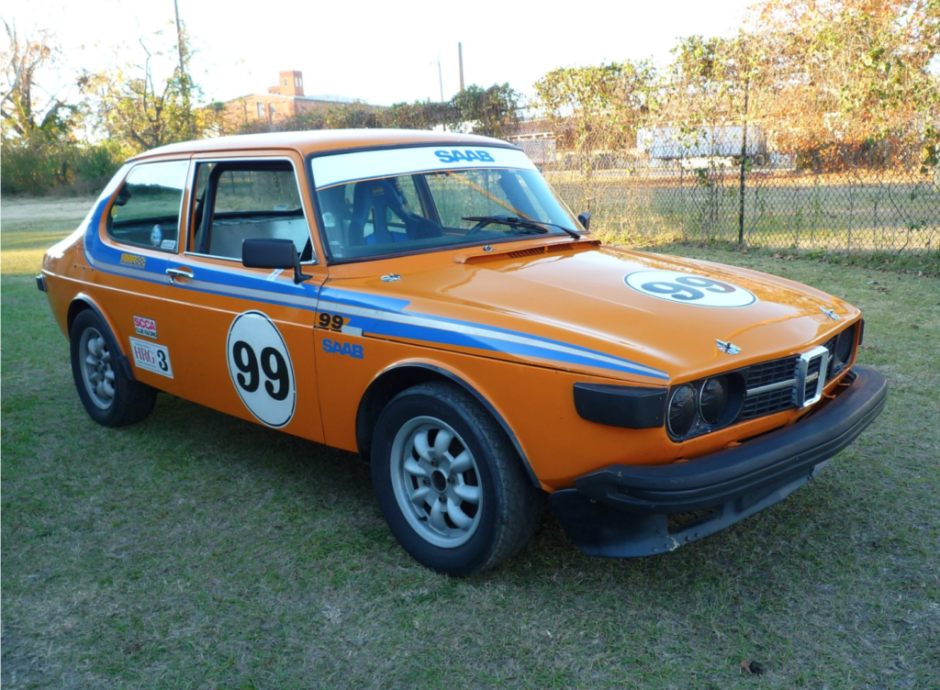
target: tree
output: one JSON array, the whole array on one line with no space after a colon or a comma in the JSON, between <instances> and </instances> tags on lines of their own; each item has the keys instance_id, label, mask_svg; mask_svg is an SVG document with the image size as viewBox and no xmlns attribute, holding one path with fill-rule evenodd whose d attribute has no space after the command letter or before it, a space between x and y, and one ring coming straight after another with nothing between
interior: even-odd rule
<instances>
[{"instance_id":1,"label":"tree","mask_svg":"<svg viewBox=\"0 0 940 690\"><path fill-rule=\"evenodd\" d=\"M521 95L510 87L507 82L501 85L497 84L485 89L476 85L471 85L454 96L450 102L451 108L450 116L454 119L449 123L452 128L457 128L464 122L473 123L473 133L500 138L505 137L518 120L517 112Z\"/></svg>"},{"instance_id":2,"label":"tree","mask_svg":"<svg viewBox=\"0 0 940 690\"><path fill-rule=\"evenodd\" d=\"M56 138L69 134L76 114L76 107L68 105L55 94L42 96L44 90L39 83L39 73L56 62L60 50L52 33L47 30L39 30L33 37L20 37L15 24L3 20L9 45L8 49L2 52L3 82L0 86L0 109L3 137L6 140L12 137L27 141L38 135Z\"/></svg>"},{"instance_id":3,"label":"tree","mask_svg":"<svg viewBox=\"0 0 940 690\"><path fill-rule=\"evenodd\" d=\"M598 66L562 68L551 71L535 84L538 105L552 121L565 147L586 154L615 151L635 146L636 130L653 109L657 108L658 75L651 61L627 61L620 63L603 63Z\"/></svg>"},{"instance_id":4,"label":"tree","mask_svg":"<svg viewBox=\"0 0 940 690\"><path fill-rule=\"evenodd\" d=\"M221 116L218 108L193 109L189 103L199 100L203 92L193 82L188 71L191 49L188 37L183 28L178 35L182 45L172 45L173 51L180 54L182 67L176 65L168 76L162 78L155 76L154 59L166 58L166 50L152 52L141 38L139 43L146 57L141 65L130 63L109 72L82 75L79 81L80 88L89 98L100 126L109 136L136 151L146 150L171 143L196 138L213 129L216 119Z\"/></svg>"},{"instance_id":5,"label":"tree","mask_svg":"<svg viewBox=\"0 0 940 690\"><path fill-rule=\"evenodd\" d=\"M904 142L925 142L936 147L936 123L940 113L940 81L934 67L940 50L940 0L766 0L756 8L748 24L772 58L763 63L767 83L775 96L763 111L766 118L776 123L776 145L814 159L816 164L833 165L838 157L851 166L859 163L891 165L893 156L910 147Z\"/></svg>"}]
</instances>

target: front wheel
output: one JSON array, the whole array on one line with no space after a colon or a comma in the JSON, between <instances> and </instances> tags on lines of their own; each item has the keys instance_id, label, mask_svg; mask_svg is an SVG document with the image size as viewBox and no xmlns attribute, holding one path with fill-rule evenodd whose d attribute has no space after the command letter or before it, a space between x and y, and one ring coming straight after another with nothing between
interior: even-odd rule
<instances>
[{"instance_id":1,"label":"front wheel","mask_svg":"<svg viewBox=\"0 0 940 690\"><path fill-rule=\"evenodd\" d=\"M518 552L528 543L537 526L541 507L540 492L527 478L518 454L491 416L471 395L452 384L436 382L410 388L393 399L381 414L376 427L372 455L372 475L378 500L388 525L407 552L424 565L448 575L465 576L495 567Z\"/></svg>"},{"instance_id":2,"label":"front wheel","mask_svg":"<svg viewBox=\"0 0 940 690\"><path fill-rule=\"evenodd\" d=\"M100 316L88 308L76 316L70 331L70 350L73 375L78 394L88 414L99 424L112 427L135 423L147 417L155 406L156 390L127 376L118 364L120 352L109 329Z\"/></svg>"}]
</instances>

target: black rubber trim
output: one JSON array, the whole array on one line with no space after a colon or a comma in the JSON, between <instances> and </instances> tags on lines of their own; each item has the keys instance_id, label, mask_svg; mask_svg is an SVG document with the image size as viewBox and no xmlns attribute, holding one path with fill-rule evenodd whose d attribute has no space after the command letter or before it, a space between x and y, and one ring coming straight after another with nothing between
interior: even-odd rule
<instances>
[{"instance_id":1,"label":"black rubber trim","mask_svg":"<svg viewBox=\"0 0 940 690\"><path fill-rule=\"evenodd\" d=\"M574 401L576 410L581 417L589 421L605 425L637 429L661 427L665 421L666 400L668 395L668 388L651 388L616 385L584 383L574 383Z\"/></svg>"},{"instance_id":2,"label":"black rubber trim","mask_svg":"<svg viewBox=\"0 0 940 690\"><path fill-rule=\"evenodd\" d=\"M883 410L887 397L887 384L884 376L873 370L855 366L856 380L821 410L800 421L737 446L687 462L660 466L636 466L616 465L580 477L574 482L578 491L589 497L632 512L645 513L672 513L699 510L716 506L803 472L835 455L851 443Z\"/></svg>"},{"instance_id":3,"label":"black rubber trim","mask_svg":"<svg viewBox=\"0 0 940 690\"><path fill-rule=\"evenodd\" d=\"M576 488L557 491L549 496L550 507L570 538L588 555L607 557L638 557L664 553L717 532L785 499L815 476L827 460L849 445L882 411L887 399L887 384L881 373L857 366L844 378L852 384L819 412L796 423L743 444L685 463L652 467L612 466L576 479ZM688 522L672 525L669 516L679 513L692 514Z\"/></svg>"},{"instance_id":4,"label":"black rubber trim","mask_svg":"<svg viewBox=\"0 0 940 690\"><path fill-rule=\"evenodd\" d=\"M44 275L39 273L36 277L37 288L41 292L47 292Z\"/></svg>"}]
</instances>

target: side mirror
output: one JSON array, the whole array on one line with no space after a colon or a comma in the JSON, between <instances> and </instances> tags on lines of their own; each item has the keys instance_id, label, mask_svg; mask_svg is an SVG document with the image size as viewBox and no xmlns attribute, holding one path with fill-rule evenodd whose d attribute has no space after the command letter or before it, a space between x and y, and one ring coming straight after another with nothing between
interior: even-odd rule
<instances>
[{"instance_id":1,"label":"side mirror","mask_svg":"<svg viewBox=\"0 0 940 690\"><path fill-rule=\"evenodd\" d=\"M242 246L242 263L247 268L294 269L294 283L299 284L313 277L302 274L299 255L292 240L288 239L244 239Z\"/></svg>"},{"instance_id":2,"label":"side mirror","mask_svg":"<svg viewBox=\"0 0 940 690\"><path fill-rule=\"evenodd\" d=\"M578 220L586 231L590 229L591 212L583 212L577 216Z\"/></svg>"}]
</instances>

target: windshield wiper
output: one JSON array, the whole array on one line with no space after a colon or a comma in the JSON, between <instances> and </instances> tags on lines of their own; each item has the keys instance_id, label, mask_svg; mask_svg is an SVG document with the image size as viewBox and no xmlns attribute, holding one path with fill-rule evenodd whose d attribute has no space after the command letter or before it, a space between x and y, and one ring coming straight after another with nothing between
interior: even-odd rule
<instances>
[{"instance_id":1,"label":"windshield wiper","mask_svg":"<svg viewBox=\"0 0 940 690\"><path fill-rule=\"evenodd\" d=\"M529 220L513 216L497 216L470 216L461 218L464 220L477 222L484 225L489 224L501 224L515 227L526 228L536 230L547 231L546 226L556 227L560 229L576 240L581 239L581 235L576 231L561 225L549 222Z\"/></svg>"}]
</instances>

